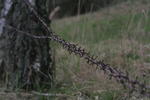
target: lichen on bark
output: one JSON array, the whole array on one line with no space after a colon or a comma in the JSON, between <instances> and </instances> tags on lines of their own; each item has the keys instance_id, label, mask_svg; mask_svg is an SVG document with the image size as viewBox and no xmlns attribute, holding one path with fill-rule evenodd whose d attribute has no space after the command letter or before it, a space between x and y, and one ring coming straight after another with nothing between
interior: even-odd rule
<instances>
[{"instance_id":1,"label":"lichen on bark","mask_svg":"<svg viewBox=\"0 0 150 100\"><path fill-rule=\"evenodd\" d=\"M30 37L28 37L13 30L9 29L6 26L5 31L4 29L2 33L3 35L3 40L7 41L5 45L5 50L3 50L3 52L5 56L3 60L4 61L3 66L3 71L2 69L3 75L3 79L6 83L8 88L20 88L31 89L35 89L39 87L47 86L51 87L53 82L54 69L52 56L52 51L50 45L50 41L46 39L34 39ZM36 35L39 34L48 35L48 34L43 28L32 14L28 9L23 0L12 0L12 5L10 10L6 17L6 23L12 26L17 28L31 33ZM32 4L33 2L35 8L45 21L48 24L50 24L48 20L48 9L46 5L49 0L38 0L33 0Z\"/></svg>"}]
</instances>

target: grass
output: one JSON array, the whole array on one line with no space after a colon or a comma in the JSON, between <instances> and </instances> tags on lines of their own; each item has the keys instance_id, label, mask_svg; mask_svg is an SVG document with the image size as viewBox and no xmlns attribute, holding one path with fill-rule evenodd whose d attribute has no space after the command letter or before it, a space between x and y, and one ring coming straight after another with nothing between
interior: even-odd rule
<instances>
[{"instance_id":1,"label":"grass","mask_svg":"<svg viewBox=\"0 0 150 100\"><path fill-rule=\"evenodd\" d=\"M122 15L113 15L112 18L103 18L99 20L97 19L87 19L89 18L85 16L85 19L84 17L80 19L80 21L73 22L66 25L63 22L63 27L59 28L55 27L55 29L58 33L62 33L60 35L66 39L66 40L70 40L75 42L79 42L85 44L94 44L102 41L116 39L120 39L126 36L129 36L135 38L138 42L138 38L139 40L143 40L139 42L143 42L147 43L150 42L149 40L149 36L148 32L150 32L150 27L149 22L150 20L149 17L146 21L144 14L142 13L138 13L134 14L128 13L130 14ZM139 38L135 35L140 35L143 36ZM141 29L144 33L138 33ZM149 13L146 15L149 16ZM139 30L137 33L137 29ZM68 21L64 22L67 23L67 22ZM148 34L148 38L147 36ZM56 24L57 26L57 23Z\"/></svg>"},{"instance_id":2,"label":"grass","mask_svg":"<svg viewBox=\"0 0 150 100\"><path fill-rule=\"evenodd\" d=\"M141 77L144 73L149 74L149 65L144 65L149 63L149 56L148 58L150 48L145 46L150 45L150 14L148 8L149 3L142 3L140 2L135 5L129 6L130 4L126 3L112 7L103 9L98 12L84 15L72 18L68 18L54 21L52 25L53 29L62 37L66 40L75 43L77 43L95 55L98 55L100 59L104 59L105 62L111 65L120 69L128 71L132 77L139 76L139 80L146 80L147 83L149 83L149 76L145 79ZM57 84L61 83L65 84L65 88L64 86L62 91L60 86L57 90L62 93L72 94L75 92L80 92L88 96L89 100L96 98L97 96L103 100L115 100L120 99L120 92L122 96L125 93L120 91L123 89L113 80L109 80L103 73L96 70L94 66L90 66L86 64L83 60L73 55L68 54L61 46L54 44L56 49L56 81ZM97 92L105 90L107 91L101 92ZM144 9L143 7L144 4Z\"/></svg>"}]
</instances>

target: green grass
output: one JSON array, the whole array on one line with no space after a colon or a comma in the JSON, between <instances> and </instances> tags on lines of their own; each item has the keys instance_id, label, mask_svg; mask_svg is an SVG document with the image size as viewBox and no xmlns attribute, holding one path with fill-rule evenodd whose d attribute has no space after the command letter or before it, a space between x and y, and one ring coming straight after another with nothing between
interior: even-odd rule
<instances>
[{"instance_id":1,"label":"green grass","mask_svg":"<svg viewBox=\"0 0 150 100\"><path fill-rule=\"evenodd\" d=\"M148 17L146 21L144 14L143 16L143 13L138 13L134 14L130 13L126 15L115 15L111 17L113 18L107 19L109 18L97 19L89 19L85 17L81 18L81 19L82 20L71 23L70 23L66 25L63 23L62 22L63 26L60 28L55 27L55 31L57 31L61 36L67 40L72 41L78 42L86 44L93 44L98 43L105 40L118 39L120 39L124 37L125 36L129 36L132 38L136 38L136 40L145 43L149 43L150 41L149 37L150 37L149 33L150 31L150 18L148 13L147 17ZM137 30L141 30L145 33L138 33ZM140 37L137 37L135 36L140 35ZM57 24L53 26L57 26ZM64 22L67 23L67 22L68 21Z\"/></svg>"},{"instance_id":2,"label":"green grass","mask_svg":"<svg viewBox=\"0 0 150 100\"><path fill-rule=\"evenodd\" d=\"M104 10L98 12L84 15L78 17L62 19L63 20L57 20L53 22L52 26L55 32L59 35L66 40L71 42L76 43L85 48L93 54L98 55L100 59L104 59L105 62L110 64L120 69L128 71L132 77L137 76L142 76L142 71L147 72L148 66L143 65L149 62L149 58L146 57L146 55L150 54L149 49L144 46L150 44L150 14L148 10L142 10L142 6L143 5L139 4L139 6L134 6L134 5L128 7L128 10L121 10L120 12L118 6L110 9L114 9L108 13L106 13L107 9L102 9ZM59 86L58 90L62 93L68 93L72 94L76 91L87 94L89 98L94 100L95 97L98 96L103 100L119 100L121 91L120 85L119 85L114 81L108 80L101 72L97 72L95 68L86 64L83 60L78 57L71 55L64 50L60 45L54 44L56 49L56 83L67 83L68 85L62 89ZM98 93L97 90L106 90L106 92ZM144 5L149 4L141 2ZM136 7L141 10L136 10L135 11ZM150 80L149 76L146 80ZM110 91L109 89L114 90L114 91ZM142 80L142 77L138 79ZM114 92L116 90L120 92ZM140 9L140 5L141 5L141 9ZM149 83L149 81L146 82Z\"/></svg>"}]
</instances>

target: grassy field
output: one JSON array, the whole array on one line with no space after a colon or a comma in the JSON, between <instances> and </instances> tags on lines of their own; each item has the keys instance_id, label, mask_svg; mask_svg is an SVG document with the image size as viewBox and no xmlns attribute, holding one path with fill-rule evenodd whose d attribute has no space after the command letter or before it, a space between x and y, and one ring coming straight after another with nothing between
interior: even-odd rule
<instances>
[{"instance_id":1,"label":"grassy field","mask_svg":"<svg viewBox=\"0 0 150 100\"><path fill-rule=\"evenodd\" d=\"M97 12L79 16L71 18L67 18L59 20L54 21L52 25L53 29L57 33L66 40L75 43L77 43L84 48L86 48L92 54L99 56L99 59L103 59L107 63L111 65L120 69L128 71L132 77L139 76L139 80L145 81L150 84L150 76L149 78L150 72L150 13L149 11L150 3L145 1L139 2L133 2L129 1L129 2L119 4L112 7L104 8ZM89 65L83 60L73 55L71 55L60 46L61 45L54 44L56 53L56 86L54 90L55 92L59 92L70 95L78 94L82 95L85 100L89 99L90 100L98 98L101 100L120 100L120 96L126 95L126 94L119 84L112 80L108 80L107 76L106 76L101 72L95 69L95 67ZM146 73L146 77L144 79L143 77ZM75 98L72 100L76 100Z\"/></svg>"},{"instance_id":2,"label":"grassy field","mask_svg":"<svg viewBox=\"0 0 150 100\"><path fill-rule=\"evenodd\" d=\"M138 1L134 0L130 0L127 2L121 3L116 5L101 9L97 12L91 13L84 15L56 20L52 22L52 29L59 35L66 40L78 44L90 52L90 53L99 57L99 59L103 59L105 63L107 63L122 70L126 70L129 72L131 77L139 76L139 80L144 81L148 84L150 84L150 11L149 13L150 8L150 4L149 0L140 0ZM55 57L56 75L55 84L51 90L48 92L52 93L62 94L66 96L59 96L55 98L50 97L38 96L35 100L122 100L122 97L127 95L126 90L123 89L120 84L117 83L113 80L109 80L107 76L102 72L95 68L97 67L86 64L86 62L73 54L71 55L66 51L61 46L56 43L52 42L52 46L55 52ZM17 95L15 94L8 94L4 97L4 94L0 94L0 100L9 100ZM27 95L28 99L34 100L33 98L30 98L29 94L23 94L22 99ZM137 100L136 98L131 100ZM16 98L12 100L17 100ZM149 100L148 98L144 100Z\"/></svg>"}]
</instances>

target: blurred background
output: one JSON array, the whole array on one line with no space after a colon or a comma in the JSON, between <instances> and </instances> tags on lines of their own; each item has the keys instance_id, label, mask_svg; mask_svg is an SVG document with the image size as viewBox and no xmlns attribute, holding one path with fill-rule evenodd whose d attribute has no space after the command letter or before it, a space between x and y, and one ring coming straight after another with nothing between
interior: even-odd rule
<instances>
[{"instance_id":1,"label":"blurred background","mask_svg":"<svg viewBox=\"0 0 150 100\"><path fill-rule=\"evenodd\" d=\"M80 14L84 14L86 13L95 11L101 9L99 8L103 8L117 3L124 1L128 1L126 0L50 0L51 8L50 7L51 11L56 7L59 6L61 10L59 11L58 16L60 18L67 16L74 16Z\"/></svg>"},{"instance_id":2,"label":"blurred background","mask_svg":"<svg viewBox=\"0 0 150 100\"><path fill-rule=\"evenodd\" d=\"M56 13L58 14L56 20L52 21L52 29L62 37L66 40L71 42L76 43L85 48L93 55L99 56L99 59L103 59L105 63L109 64L116 68L129 72L131 77L135 78L137 76L140 81L150 84L150 0L55 0L53 8L60 5L60 10ZM58 83L58 91L62 91L62 93L68 93L72 95L77 94L75 93L83 95L67 99L70 100L77 100L77 98L81 98L84 100L122 100L127 94L123 88L117 83L113 80L109 80L107 76L105 76L103 72L96 70L95 66L91 66L87 64L84 60L70 54L64 50L61 46L54 43L54 45L56 52L56 83ZM133 100L136 98L129 98L126 100ZM146 98L145 100L150 100Z\"/></svg>"}]
</instances>

